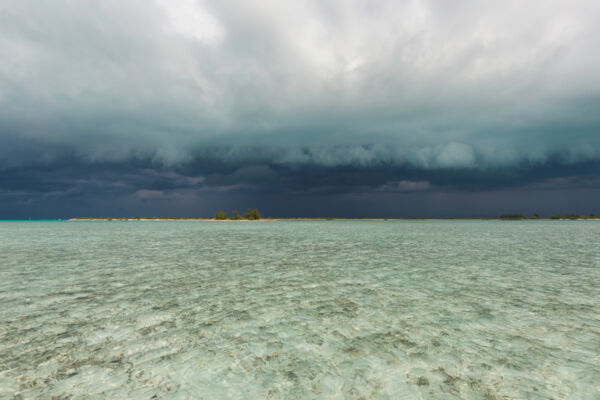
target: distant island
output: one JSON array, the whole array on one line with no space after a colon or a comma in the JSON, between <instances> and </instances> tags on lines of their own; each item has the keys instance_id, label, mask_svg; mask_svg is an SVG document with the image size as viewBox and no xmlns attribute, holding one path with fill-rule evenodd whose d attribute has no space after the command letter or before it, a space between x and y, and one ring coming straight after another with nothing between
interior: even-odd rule
<instances>
[{"instance_id":1,"label":"distant island","mask_svg":"<svg viewBox=\"0 0 600 400\"><path fill-rule=\"evenodd\" d=\"M144 217L140 216L130 217L82 217L70 218L69 221L168 221L172 220L209 221L276 221L280 220L289 221L330 221L353 220L375 221L412 220L495 220L512 221L535 220L600 220L600 214L595 214L583 215L579 214L553 215L542 217L536 213L530 216L526 216L522 214L503 214L496 218L490 217L458 217L424 218L413 217L403 218L343 218L321 217L280 217L274 218L270 217L264 218L260 213L257 208L252 209L248 208L241 216L235 209L229 217L223 210L218 210L213 217L171 217L167 216L157 217Z\"/></svg>"},{"instance_id":2,"label":"distant island","mask_svg":"<svg viewBox=\"0 0 600 400\"><path fill-rule=\"evenodd\" d=\"M536 220L540 219L555 220L570 220L593 219L600 219L600 215L595 215L591 214L587 215L574 214L562 215L552 215L547 217L541 218L538 214L534 214L531 216L525 216L522 214L504 214L499 217L499 219L504 220Z\"/></svg>"}]
</instances>

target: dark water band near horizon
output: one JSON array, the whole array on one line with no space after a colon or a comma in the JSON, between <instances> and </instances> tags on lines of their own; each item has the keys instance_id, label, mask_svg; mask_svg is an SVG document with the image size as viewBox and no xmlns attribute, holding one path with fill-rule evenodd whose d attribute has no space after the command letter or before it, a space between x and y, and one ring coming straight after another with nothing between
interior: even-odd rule
<instances>
[{"instance_id":1,"label":"dark water band near horizon","mask_svg":"<svg viewBox=\"0 0 600 400\"><path fill-rule=\"evenodd\" d=\"M215 224L172 221L168 223L54 222L2 222L0 231L0 398L7 398L290 399L299 398L342 399L600 399L600 221L572 221L507 222L497 221L281 221L271 224Z\"/></svg>"}]
</instances>

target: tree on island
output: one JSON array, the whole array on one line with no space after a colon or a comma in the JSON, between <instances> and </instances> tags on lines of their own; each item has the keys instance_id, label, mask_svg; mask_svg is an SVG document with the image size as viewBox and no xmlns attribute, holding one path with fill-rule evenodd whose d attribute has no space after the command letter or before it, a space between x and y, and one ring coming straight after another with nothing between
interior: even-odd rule
<instances>
[{"instance_id":1,"label":"tree on island","mask_svg":"<svg viewBox=\"0 0 600 400\"><path fill-rule=\"evenodd\" d=\"M534 215L528 217L523 215L524 214L504 214L499 217L502 220L523 220L530 219L528 220L535 219L540 219L539 215L536 213L532 214Z\"/></svg>"},{"instance_id":2,"label":"tree on island","mask_svg":"<svg viewBox=\"0 0 600 400\"><path fill-rule=\"evenodd\" d=\"M242 217L236 209L235 211L234 209L233 214L231 218L233 220L241 220L242 218Z\"/></svg>"},{"instance_id":3,"label":"tree on island","mask_svg":"<svg viewBox=\"0 0 600 400\"><path fill-rule=\"evenodd\" d=\"M248 209L243 215L244 218L248 220L256 220L261 219L261 216L259 212L256 208L252 210L249 207Z\"/></svg>"},{"instance_id":4,"label":"tree on island","mask_svg":"<svg viewBox=\"0 0 600 400\"><path fill-rule=\"evenodd\" d=\"M231 220L239 220L243 219L250 220L258 220L262 218L260 213L256 208L252 209L248 208L248 210L241 216L237 210L234 210L232 215ZM216 220L224 220L229 219L227 215L224 211L220 210L215 213L213 218Z\"/></svg>"},{"instance_id":5,"label":"tree on island","mask_svg":"<svg viewBox=\"0 0 600 400\"><path fill-rule=\"evenodd\" d=\"M224 211L220 210L215 213L214 219L219 220L225 220L227 219L227 215Z\"/></svg>"},{"instance_id":6,"label":"tree on island","mask_svg":"<svg viewBox=\"0 0 600 400\"><path fill-rule=\"evenodd\" d=\"M521 214L504 214L499 217L499 218L503 220L521 220L526 218Z\"/></svg>"}]
</instances>

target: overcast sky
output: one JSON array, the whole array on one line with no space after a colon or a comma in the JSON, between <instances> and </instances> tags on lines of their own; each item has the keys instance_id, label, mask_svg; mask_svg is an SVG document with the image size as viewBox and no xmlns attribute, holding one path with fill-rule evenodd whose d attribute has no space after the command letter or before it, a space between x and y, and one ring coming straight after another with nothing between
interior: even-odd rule
<instances>
[{"instance_id":1,"label":"overcast sky","mask_svg":"<svg viewBox=\"0 0 600 400\"><path fill-rule=\"evenodd\" d=\"M472 0L343 1L59 0L3 0L0 4L0 218L61 218L75 216L212 215L216 208L258 207L267 216L494 216L506 212L541 213L600 213L600 3L596 0L546 1L542 0L489 2Z\"/></svg>"}]
</instances>

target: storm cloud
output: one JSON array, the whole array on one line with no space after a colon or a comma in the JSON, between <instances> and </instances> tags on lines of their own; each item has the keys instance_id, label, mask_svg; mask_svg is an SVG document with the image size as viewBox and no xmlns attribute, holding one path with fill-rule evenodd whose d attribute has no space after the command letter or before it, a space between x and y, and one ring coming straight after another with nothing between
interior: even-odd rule
<instances>
[{"instance_id":1,"label":"storm cloud","mask_svg":"<svg viewBox=\"0 0 600 400\"><path fill-rule=\"evenodd\" d=\"M476 214L498 211L503 199L525 199L530 191L551 190L555 199L544 207L550 210L590 206L600 186L600 53L596 50L600 29L600 4L596 1L481 2L477 1L360 1L246 2L185 0L61 1L4 0L0 10L0 217L23 216L35 209L45 209L45 215L66 215L69 211L56 212L60 202L70 198L74 213L90 213L104 203L106 212L131 213L135 210L170 213L169 205L180 201L190 206L175 208L190 213L203 213L221 202L231 206L247 201L284 213L282 203L298 214L333 212L354 198L389 204L420 195L418 213L427 214L444 195L459 199L445 213L460 210L465 198L495 197L496 209L481 205ZM516 208L529 202L511 200ZM192 205L208 202L198 210Z\"/></svg>"}]
</instances>

